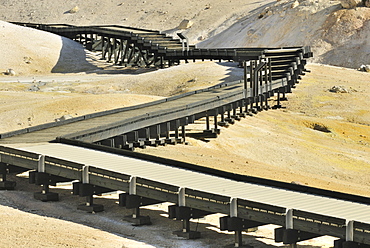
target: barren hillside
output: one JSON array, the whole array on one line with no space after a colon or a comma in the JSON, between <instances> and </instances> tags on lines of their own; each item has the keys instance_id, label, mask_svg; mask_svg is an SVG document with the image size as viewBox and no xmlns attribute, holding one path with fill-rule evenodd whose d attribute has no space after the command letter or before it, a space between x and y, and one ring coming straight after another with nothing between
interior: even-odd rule
<instances>
[{"instance_id":1,"label":"barren hillside","mask_svg":"<svg viewBox=\"0 0 370 248\"><path fill-rule=\"evenodd\" d=\"M168 1L151 0L143 1L125 0L97 1L92 0L86 1L78 0L61 2L56 5L53 0L35 1L23 1L8 0L0 2L0 20L42 23L66 23L75 25L112 24L122 25L159 30L175 36L178 31L188 36L192 44L200 43L200 47L243 47L266 46L271 47L312 45L316 56L312 61L322 63L353 68L358 68L363 64L370 64L370 8L360 7L349 9L343 9L339 1L325 0L284 0L252 1L232 0L228 1L218 0L210 1L206 0ZM178 29L179 24L186 19L193 23L189 29L183 30ZM70 10L76 7L75 12Z\"/></svg>"}]
</instances>

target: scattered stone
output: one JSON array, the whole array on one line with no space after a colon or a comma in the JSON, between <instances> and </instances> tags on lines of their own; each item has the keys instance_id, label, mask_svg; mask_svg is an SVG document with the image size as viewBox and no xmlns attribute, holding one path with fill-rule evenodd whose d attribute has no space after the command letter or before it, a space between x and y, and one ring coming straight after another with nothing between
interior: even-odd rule
<instances>
[{"instance_id":1,"label":"scattered stone","mask_svg":"<svg viewBox=\"0 0 370 248\"><path fill-rule=\"evenodd\" d=\"M299 6L299 1L297 0L291 5L292 10L293 9Z\"/></svg>"},{"instance_id":2,"label":"scattered stone","mask_svg":"<svg viewBox=\"0 0 370 248\"><path fill-rule=\"evenodd\" d=\"M67 12L69 12L69 13L73 14L78 12L79 10L79 8L80 7L76 6Z\"/></svg>"},{"instance_id":3,"label":"scattered stone","mask_svg":"<svg viewBox=\"0 0 370 248\"><path fill-rule=\"evenodd\" d=\"M12 69L7 69L5 73L4 72L5 75L14 76L16 75L15 71Z\"/></svg>"},{"instance_id":4,"label":"scattered stone","mask_svg":"<svg viewBox=\"0 0 370 248\"><path fill-rule=\"evenodd\" d=\"M31 64L32 60L32 58L30 57L24 57L24 62L27 64Z\"/></svg>"},{"instance_id":5,"label":"scattered stone","mask_svg":"<svg viewBox=\"0 0 370 248\"><path fill-rule=\"evenodd\" d=\"M55 119L55 122L63 121L74 118L70 115L63 115L62 117Z\"/></svg>"},{"instance_id":6,"label":"scattered stone","mask_svg":"<svg viewBox=\"0 0 370 248\"><path fill-rule=\"evenodd\" d=\"M356 7L362 4L362 0L340 0L340 2L343 8L347 9L351 9Z\"/></svg>"},{"instance_id":7,"label":"scattered stone","mask_svg":"<svg viewBox=\"0 0 370 248\"><path fill-rule=\"evenodd\" d=\"M194 23L190 20L184 19L180 24L178 27L178 29L187 29L191 28L191 27L193 24Z\"/></svg>"},{"instance_id":8,"label":"scattered stone","mask_svg":"<svg viewBox=\"0 0 370 248\"><path fill-rule=\"evenodd\" d=\"M261 18L271 16L273 14L272 10L268 7L266 8L259 14L258 18L261 19Z\"/></svg>"},{"instance_id":9,"label":"scattered stone","mask_svg":"<svg viewBox=\"0 0 370 248\"><path fill-rule=\"evenodd\" d=\"M359 69L357 70L365 72L370 72L370 65L361 65Z\"/></svg>"},{"instance_id":10,"label":"scattered stone","mask_svg":"<svg viewBox=\"0 0 370 248\"><path fill-rule=\"evenodd\" d=\"M337 93L349 93L349 91L343 86L334 86L330 89L329 90L330 92Z\"/></svg>"},{"instance_id":11,"label":"scattered stone","mask_svg":"<svg viewBox=\"0 0 370 248\"><path fill-rule=\"evenodd\" d=\"M29 91L35 92L40 90L40 88L36 85L32 85L29 89Z\"/></svg>"},{"instance_id":12,"label":"scattered stone","mask_svg":"<svg viewBox=\"0 0 370 248\"><path fill-rule=\"evenodd\" d=\"M370 0L364 0L363 2L364 6L370 8Z\"/></svg>"}]
</instances>

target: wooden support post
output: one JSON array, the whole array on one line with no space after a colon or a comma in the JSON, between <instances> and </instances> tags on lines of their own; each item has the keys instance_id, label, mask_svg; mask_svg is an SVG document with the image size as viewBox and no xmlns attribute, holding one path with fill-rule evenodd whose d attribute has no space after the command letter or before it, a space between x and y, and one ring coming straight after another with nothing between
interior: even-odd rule
<instances>
[{"instance_id":1,"label":"wooden support post","mask_svg":"<svg viewBox=\"0 0 370 248\"><path fill-rule=\"evenodd\" d=\"M166 125L166 143L175 145L176 143L177 145L177 139L175 138L171 138L170 136L171 126L171 122L167 122Z\"/></svg>"},{"instance_id":2,"label":"wooden support post","mask_svg":"<svg viewBox=\"0 0 370 248\"><path fill-rule=\"evenodd\" d=\"M185 126L184 124L181 128L182 128L182 137L184 143L186 140Z\"/></svg>"},{"instance_id":3,"label":"wooden support post","mask_svg":"<svg viewBox=\"0 0 370 248\"><path fill-rule=\"evenodd\" d=\"M0 174L1 174L0 181L0 190L14 190L15 186L16 186L16 182L12 181L7 181L7 175L8 171L7 164L0 162ZM1 162L1 154L0 156L0 160Z\"/></svg>"},{"instance_id":4,"label":"wooden support post","mask_svg":"<svg viewBox=\"0 0 370 248\"><path fill-rule=\"evenodd\" d=\"M170 122L167 122L166 125L166 139L170 139Z\"/></svg>"},{"instance_id":5,"label":"wooden support post","mask_svg":"<svg viewBox=\"0 0 370 248\"><path fill-rule=\"evenodd\" d=\"M176 141L181 143L185 141L181 138L179 136L180 120L181 119L177 119L176 121L175 119L175 137Z\"/></svg>"},{"instance_id":6,"label":"wooden support post","mask_svg":"<svg viewBox=\"0 0 370 248\"><path fill-rule=\"evenodd\" d=\"M263 104L264 102L263 95L264 97L263 86L263 71L261 68L258 73L259 75L259 98L260 104L258 105L260 105L258 109L260 111L262 111L264 108ZM263 63L262 59L260 59L259 62L259 64Z\"/></svg>"},{"instance_id":7,"label":"wooden support post","mask_svg":"<svg viewBox=\"0 0 370 248\"><path fill-rule=\"evenodd\" d=\"M101 42L102 46L102 56L101 60L106 60L106 51L105 42L106 44L105 39L105 38L102 34L101 38L102 44Z\"/></svg>"},{"instance_id":8,"label":"wooden support post","mask_svg":"<svg viewBox=\"0 0 370 248\"><path fill-rule=\"evenodd\" d=\"M245 60L241 63L243 63L244 73L244 88L246 91L248 87L247 82L248 81L247 76L248 75L247 72L247 61Z\"/></svg>"},{"instance_id":9,"label":"wooden support post","mask_svg":"<svg viewBox=\"0 0 370 248\"><path fill-rule=\"evenodd\" d=\"M242 247L242 231L238 231L240 230L234 232L235 239L235 243L234 247Z\"/></svg>"},{"instance_id":10,"label":"wooden support post","mask_svg":"<svg viewBox=\"0 0 370 248\"><path fill-rule=\"evenodd\" d=\"M264 70L265 68L265 95L264 93L265 97L265 110L268 110L270 107L268 103L269 93L270 95L269 82L268 65L268 63L266 63Z\"/></svg>"},{"instance_id":11,"label":"wooden support post","mask_svg":"<svg viewBox=\"0 0 370 248\"><path fill-rule=\"evenodd\" d=\"M206 113L206 130L210 130L210 122L208 113Z\"/></svg>"}]
</instances>

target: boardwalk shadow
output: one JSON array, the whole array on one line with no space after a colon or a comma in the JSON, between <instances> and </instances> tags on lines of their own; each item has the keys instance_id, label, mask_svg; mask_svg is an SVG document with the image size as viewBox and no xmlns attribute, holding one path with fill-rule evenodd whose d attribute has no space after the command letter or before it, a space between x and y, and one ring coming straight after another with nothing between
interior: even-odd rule
<instances>
[{"instance_id":1,"label":"boardwalk shadow","mask_svg":"<svg viewBox=\"0 0 370 248\"><path fill-rule=\"evenodd\" d=\"M94 65L87 61L87 55L82 45L65 37L61 37L62 46L60 51L59 58L57 62L52 69L51 73L72 73L90 71L100 69Z\"/></svg>"},{"instance_id":2,"label":"boardwalk shadow","mask_svg":"<svg viewBox=\"0 0 370 248\"><path fill-rule=\"evenodd\" d=\"M95 198L94 203L104 205L105 211L94 214L92 214L77 210L77 206L84 202L85 198L76 196L70 194L71 189L54 188L50 190L60 194L60 202L42 202L38 201L33 198L33 192L39 191L41 187L28 184L28 179L16 177L12 173L8 179L17 181L17 187L15 191L0 191L0 204L18 210L43 217L48 217L56 219L83 225L121 237L136 241L157 247L182 247L210 247L214 248L223 247L233 244L234 236L232 232L220 232L217 226L218 220L221 215L212 215L200 220L193 220L190 225L191 230L201 232L201 239L195 240L186 240L178 237L171 232L181 230L183 224L179 221L175 221L168 218L167 211L168 203L146 207L141 209L141 215L146 216L150 216L153 225L148 226L134 227L128 222L123 220L123 217L132 214L132 211L119 206L115 197L105 198ZM257 247L279 247L279 245L274 245L272 237L263 237L256 233L243 233L243 239L244 243ZM320 246L298 246L300 247L315 248Z\"/></svg>"}]
</instances>

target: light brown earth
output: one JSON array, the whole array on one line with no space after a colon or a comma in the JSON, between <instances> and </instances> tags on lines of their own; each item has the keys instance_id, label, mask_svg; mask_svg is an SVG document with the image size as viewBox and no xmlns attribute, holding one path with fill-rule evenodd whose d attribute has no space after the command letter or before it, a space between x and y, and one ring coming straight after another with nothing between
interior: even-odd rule
<instances>
[{"instance_id":1,"label":"light brown earth","mask_svg":"<svg viewBox=\"0 0 370 248\"><path fill-rule=\"evenodd\" d=\"M154 148L138 151L238 173L290 182L294 181L305 185L361 195L370 197L370 99L370 74L353 70L310 63L308 67L312 72L307 74L283 103L283 109L265 111L244 119L227 128L222 128L218 138L204 141L188 138L189 144ZM6 21L53 23L67 23L79 25L100 24L115 24L162 30L171 33L177 32L176 26L184 19L192 20L195 24L185 32L193 43L205 40L200 46L254 46L312 45L316 53L315 61L355 68L363 64L370 64L369 31L369 9L359 8L348 10L340 9L338 1L309 0L299 1L299 7L291 8L293 1L248 1L242 0L154 1L104 1L83 0L57 2L51 0L35 1L6 0L0 3L0 19ZM0 133L53 121L64 115L78 116L93 112L132 105L212 85L228 80L238 80L243 73L232 63L197 62L157 71L118 69L108 64L102 65L95 55L85 51L79 45L51 35L32 31L37 38L32 38L26 29L10 28L6 23L0 22L0 73L12 67L17 76L0 76ZM54 189L61 195L61 202L44 203L33 200L33 192L40 190L28 184L25 178L11 176L18 184L16 191L0 191L1 239L0 247L221 247L232 242L233 238L230 233L217 233L218 216L207 217L197 225L203 236L202 240L190 241L177 238L171 232L180 228L181 224L165 218L166 204L153 207L154 211L142 211L151 216L154 226L134 228L121 218L129 212L117 206L116 200L97 199L97 203L103 203L107 211L96 214L87 214L75 209L83 200L69 194L70 190ZM272 226L267 226L252 234L244 235L248 242L256 247L279 246L273 243ZM333 239L326 237L301 243L299 247L331 247ZM201 121L196 125L187 126L190 132L202 131L206 125ZM327 91L334 86L344 86L350 93L334 93ZM64 43L78 56L71 58L71 54L62 49ZM78 13L68 13L74 6L79 6ZM328 129L329 133L314 128Z\"/></svg>"},{"instance_id":2,"label":"light brown earth","mask_svg":"<svg viewBox=\"0 0 370 248\"><path fill-rule=\"evenodd\" d=\"M252 117L248 117L227 128L221 128L221 133L218 138L205 141L189 138L189 145L181 145L151 148L136 151L175 159L232 172L290 182L294 181L310 186L369 196L370 144L369 92L369 74L348 69L312 64L307 66L312 72L307 74L283 103L283 109L264 111ZM76 205L83 200L71 196L65 191L60 191L62 200L58 203L42 203L32 199L32 193L38 189L29 186L25 180L17 179L19 185L16 192L0 192L3 224L0 228L2 233L7 235L9 243L1 244L0 247L7 247L11 244L15 244L19 247L40 247L44 244L56 247L105 247L108 239L110 247L144 247L148 244L158 247L218 247L232 242L232 236L217 233L212 226L217 225L217 215L201 221L209 224L200 225L204 238L199 241L183 241L171 235L171 231L180 228L179 223L168 220L158 214L165 210L166 205L157 206L156 211L147 212L157 225L152 227L132 228L127 222L121 221L122 216L127 215L127 210L119 209L115 201L103 202L107 211L92 216L76 210ZM31 115L32 119L27 125L39 124L51 121L63 114L80 115L87 113L149 101L156 97L123 93L113 94L108 92L111 86L103 87L100 81L99 86L103 89L99 94L89 94L50 92L52 87L47 88L49 92L24 92L10 87L24 83L8 84L9 89L0 94L0 100L8 106L17 106L13 109L3 107L0 116L10 122L12 117L21 123ZM220 71L219 65L213 65L211 61L198 64L182 65L171 69L174 75L180 75L188 69L201 68L211 68L215 71ZM331 237L304 243L308 247L328 247L333 244ZM272 240L246 236L255 247L266 247ZM75 88L94 89L97 84L82 81L87 79L82 75L79 82L74 82ZM251 235L272 237L273 227L268 226ZM333 93L328 91L333 85L340 85L348 89L350 93ZM199 124L188 126L189 131L202 131L205 126L200 120ZM64 234L59 238L49 240L47 236L59 234L63 229L69 229L68 234ZM312 129L316 123L330 130L329 134ZM104 79L116 86L122 81L122 75L113 83L115 75L110 79ZM161 71L151 72L158 80L166 76ZM167 89L177 90L177 83L166 85ZM55 81L63 82L64 76L54 76ZM40 226L46 230L40 232ZM2 130L8 130L3 125ZM234 67L234 74L238 74Z\"/></svg>"}]
</instances>

